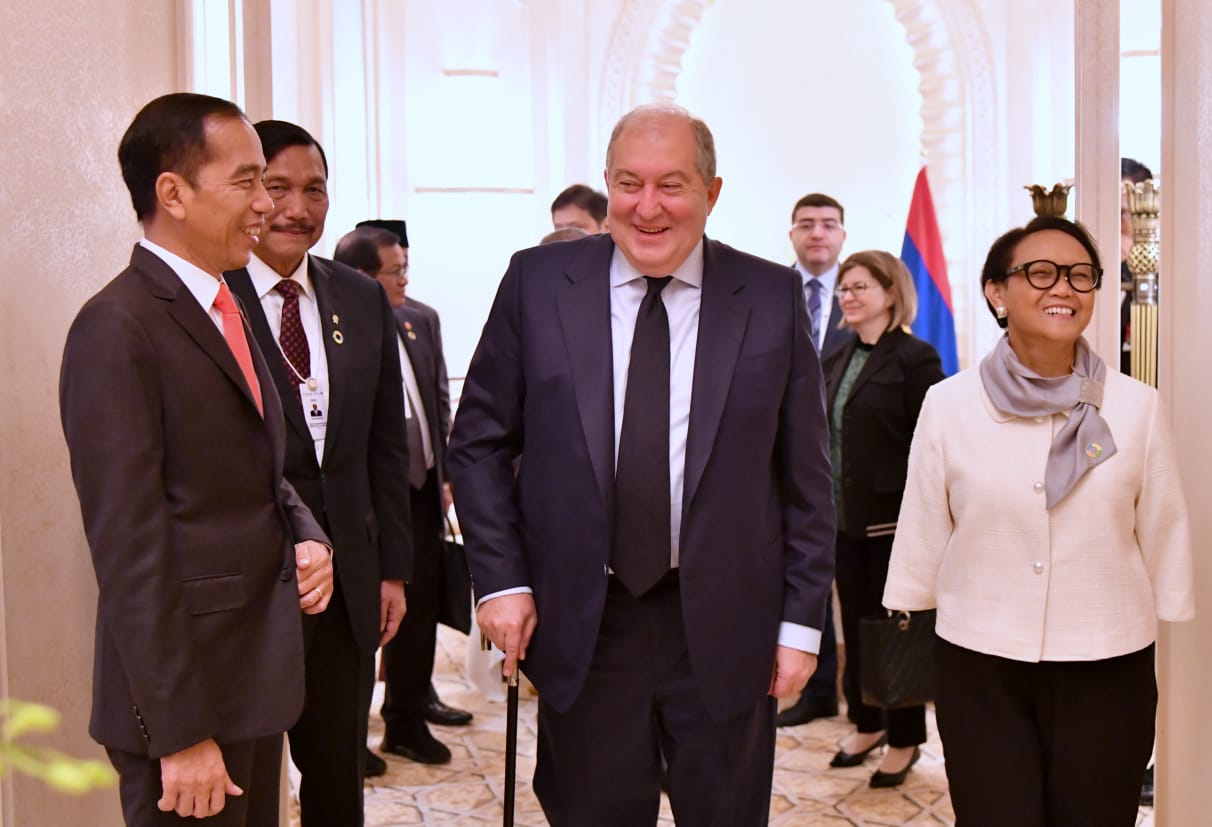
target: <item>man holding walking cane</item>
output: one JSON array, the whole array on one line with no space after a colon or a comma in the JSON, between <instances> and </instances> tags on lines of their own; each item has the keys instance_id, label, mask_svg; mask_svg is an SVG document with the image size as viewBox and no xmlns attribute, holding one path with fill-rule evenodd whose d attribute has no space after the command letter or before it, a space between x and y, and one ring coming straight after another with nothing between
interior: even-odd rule
<instances>
[{"instance_id":1,"label":"man holding walking cane","mask_svg":"<svg viewBox=\"0 0 1212 827\"><path fill-rule=\"evenodd\" d=\"M720 193L713 140L707 125L676 106L641 106L619 120L607 149L610 233L516 253L504 278L471 365L451 438L448 465L476 590L479 627L506 655L504 674L513 676L521 660L540 693L536 793L551 825L656 824L660 791L660 756L667 757L670 802L678 822L699 825L766 824L774 759L775 699L798 693L812 674L833 573L833 512L821 372L811 341L802 285L794 272L703 237L706 220Z\"/></svg>"}]
</instances>

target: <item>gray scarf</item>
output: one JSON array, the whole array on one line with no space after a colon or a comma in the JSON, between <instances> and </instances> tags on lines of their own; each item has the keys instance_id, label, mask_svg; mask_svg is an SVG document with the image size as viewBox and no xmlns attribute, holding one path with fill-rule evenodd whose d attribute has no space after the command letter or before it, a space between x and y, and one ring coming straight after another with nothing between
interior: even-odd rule
<instances>
[{"instance_id":1,"label":"gray scarf","mask_svg":"<svg viewBox=\"0 0 1212 827\"><path fill-rule=\"evenodd\" d=\"M1002 336L995 347L980 363L980 374L984 388L996 408L1004 413L1022 417L1048 416L1069 410L1068 420L1056 434L1050 448L1045 474L1046 507L1050 509L1063 499L1087 472L1116 453L1116 447L1108 425L1097 410L1102 406L1106 365L1088 346L1084 338L1078 338L1073 373L1060 377L1042 377L1022 364L1010 347L1007 336Z\"/></svg>"}]
</instances>

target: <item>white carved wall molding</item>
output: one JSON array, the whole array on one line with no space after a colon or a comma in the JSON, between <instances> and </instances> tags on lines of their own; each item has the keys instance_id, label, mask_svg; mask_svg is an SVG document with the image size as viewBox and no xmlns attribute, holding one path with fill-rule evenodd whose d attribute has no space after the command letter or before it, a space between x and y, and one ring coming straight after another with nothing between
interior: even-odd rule
<instances>
[{"instance_id":1,"label":"white carved wall molding","mask_svg":"<svg viewBox=\"0 0 1212 827\"><path fill-rule=\"evenodd\" d=\"M986 322L976 276L986 246L1004 226L1005 183L998 159L998 94L988 38L971 0L889 0L913 50L922 98L921 156L930 169L931 185L943 239L952 289L961 360L967 365L991 346L997 328ZM685 51L711 0L626 0L615 22L602 67L599 112L602 136L625 111L642 103L674 100ZM605 138L597 153L603 157Z\"/></svg>"}]
</instances>

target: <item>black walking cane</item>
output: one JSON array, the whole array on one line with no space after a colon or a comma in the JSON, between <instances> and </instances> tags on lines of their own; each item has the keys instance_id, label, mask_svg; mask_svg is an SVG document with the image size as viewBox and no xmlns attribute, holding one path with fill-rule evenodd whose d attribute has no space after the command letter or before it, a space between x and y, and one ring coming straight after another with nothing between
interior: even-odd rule
<instances>
[{"instance_id":1,"label":"black walking cane","mask_svg":"<svg viewBox=\"0 0 1212 827\"><path fill-rule=\"evenodd\" d=\"M513 827L514 821L517 761L517 744L519 687L518 668L516 664L513 673L509 676L507 686L506 756L505 761L505 784L503 805L504 809L503 827ZM486 635L481 633L481 651L488 651L491 647L491 643Z\"/></svg>"}]
</instances>

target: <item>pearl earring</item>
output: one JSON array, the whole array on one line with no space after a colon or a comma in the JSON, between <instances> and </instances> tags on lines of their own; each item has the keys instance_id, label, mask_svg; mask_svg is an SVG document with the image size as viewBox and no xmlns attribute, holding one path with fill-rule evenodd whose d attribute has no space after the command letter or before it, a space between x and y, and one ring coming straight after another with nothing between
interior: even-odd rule
<instances>
[{"instance_id":1,"label":"pearl earring","mask_svg":"<svg viewBox=\"0 0 1212 827\"><path fill-rule=\"evenodd\" d=\"M998 319L1005 319L1008 315L1005 306L997 306L995 309L995 314Z\"/></svg>"}]
</instances>

